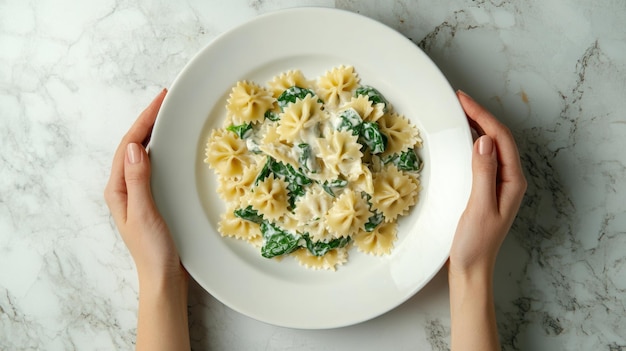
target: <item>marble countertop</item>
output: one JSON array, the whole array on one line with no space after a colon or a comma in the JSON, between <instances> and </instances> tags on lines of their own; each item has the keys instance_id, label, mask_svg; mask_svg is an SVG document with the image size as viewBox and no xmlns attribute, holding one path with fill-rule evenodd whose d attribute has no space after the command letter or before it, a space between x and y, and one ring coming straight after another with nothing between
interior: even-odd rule
<instances>
[{"instance_id":1,"label":"marble countertop","mask_svg":"<svg viewBox=\"0 0 626 351\"><path fill-rule=\"evenodd\" d=\"M0 1L0 350L54 350L131 349L136 335L137 282L133 263L115 228L102 197L114 149L132 121L162 87L168 87L187 61L217 35L259 14L286 7L309 5L336 7L363 14L400 31L425 51L447 76L453 86L473 95L510 127L517 139L529 186L522 208L498 259L495 290L499 331L503 350L626 350L626 152L626 6L622 0L494 0L296 1L274 0L200 1L41 0L43 1ZM401 306L371 321L340 329L313 331L280 328L257 322L228 309L192 282L190 290L190 330L194 350L449 350L450 327L446 272L440 272L422 291Z\"/></svg>"}]
</instances>

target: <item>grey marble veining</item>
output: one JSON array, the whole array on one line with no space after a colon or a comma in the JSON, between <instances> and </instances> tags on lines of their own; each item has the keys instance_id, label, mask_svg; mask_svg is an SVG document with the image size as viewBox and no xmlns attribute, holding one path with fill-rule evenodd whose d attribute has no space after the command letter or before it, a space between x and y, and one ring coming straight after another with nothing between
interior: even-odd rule
<instances>
[{"instance_id":1,"label":"grey marble veining","mask_svg":"<svg viewBox=\"0 0 626 351\"><path fill-rule=\"evenodd\" d=\"M504 350L626 350L626 221L624 199L626 171L626 2L619 0L443 1L407 0L385 1L189 1L185 2L98 0L89 2L67 1L9 1L0 3L0 350L50 350L131 349L135 335L137 286L133 263L114 227L102 198L114 149L130 124L161 87L168 86L187 61L218 34L261 13L296 5L336 6L374 18L407 36L433 59L454 86L471 94L510 127L517 139L529 186L522 208L499 257L496 273L496 299L500 335ZM285 329L259 323L226 308L193 283L190 292L190 330L194 349L293 350L379 350L392 345L399 350L448 350L450 333L446 272L441 272L427 287L400 307L372 321L337 330L305 331Z\"/></svg>"}]
</instances>

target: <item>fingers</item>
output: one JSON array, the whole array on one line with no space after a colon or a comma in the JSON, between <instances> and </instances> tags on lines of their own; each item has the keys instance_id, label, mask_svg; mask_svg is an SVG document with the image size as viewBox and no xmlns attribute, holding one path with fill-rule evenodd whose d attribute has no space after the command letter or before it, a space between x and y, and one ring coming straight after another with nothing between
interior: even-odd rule
<instances>
[{"instance_id":1,"label":"fingers","mask_svg":"<svg viewBox=\"0 0 626 351\"><path fill-rule=\"evenodd\" d=\"M518 150L513 137L509 129L498 121L489 111L484 108L465 93L459 91L457 94L461 104L468 117L479 127L478 130L482 130L484 134L490 135L494 140L498 148L499 156L499 160L504 168L505 174L501 175L505 178L518 176L522 174Z\"/></svg>"},{"instance_id":2,"label":"fingers","mask_svg":"<svg viewBox=\"0 0 626 351\"><path fill-rule=\"evenodd\" d=\"M126 148L124 168L124 175L127 191L127 199L128 217L137 218L141 218L145 220L149 219L152 214L154 208L153 199L151 194L150 181L150 174L151 172L149 159L146 151L143 146L137 143L129 143Z\"/></svg>"},{"instance_id":3,"label":"fingers","mask_svg":"<svg viewBox=\"0 0 626 351\"><path fill-rule=\"evenodd\" d=\"M157 116L163 101L167 93L167 89L163 89L144 111L140 115L133 125L127 133L124 138L127 143L140 143L146 146L148 141Z\"/></svg>"},{"instance_id":4,"label":"fingers","mask_svg":"<svg viewBox=\"0 0 626 351\"><path fill-rule=\"evenodd\" d=\"M497 149L497 161L499 166L500 198L507 201L500 203L500 211L504 213L516 213L526 188L526 181L522 169L518 150L514 139L509 129L498 121L489 111L484 108L465 93L458 91L457 95L463 108L471 122L475 123L481 131L492 138Z\"/></svg>"},{"instance_id":5,"label":"fingers","mask_svg":"<svg viewBox=\"0 0 626 351\"><path fill-rule=\"evenodd\" d=\"M163 89L144 111L140 115L123 138L115 153L114 160L114 165L122 166L127 144L132 143L137 143L142 144L147 140L150 135L156 119L159 110L167 92L167 90ZM118 175L119 175L121 179L122 172L120 171Z\"/></svg>"},{"instance_id":6,"label":"fingers","mask_svg":"<svg viewBox=\"0 0 626 351\"><path fill-rule=\"evenodd\" d=\"M105 189L105 198L114 218L125 221L126 217L127 194L125 175L125 162L127 147L128 143L134 143L141 144L148 140L157 116L159 110L167 92L164 88L155 98L147 108L143 111L123 138L114 155L112 164L111 173L108 183Z\"/></svg>"},{"instance_id":7,"label":"fingers","mask_svg":"<svg viewBox=\"0 0 626 351\"><path fill-rule=\"evenodd\" d=\"M496 155L496 147L491 137L487 135L483 135L477 139L474 145L472 161L472 171L473 175L472 184L472 189L470 197L470 201L481 208L489 211L493 211L498 209L497 193L496 188L496 181L498 166Z\"/></svg>"}]
</instances>

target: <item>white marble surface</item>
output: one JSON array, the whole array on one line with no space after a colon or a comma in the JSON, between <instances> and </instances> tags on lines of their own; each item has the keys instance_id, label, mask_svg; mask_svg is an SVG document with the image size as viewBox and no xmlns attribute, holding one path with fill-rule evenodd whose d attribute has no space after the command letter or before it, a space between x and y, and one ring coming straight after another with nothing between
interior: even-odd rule
<instances>
[{"instance_id":1,"label":"white marble surface","mask_svg":"<svg viewBox=\"0 0 626 351\"><path fill-rule=\"evenodd\" d=\"M500 335L504 350L626 350L626 181L626 2L619 0L502 0L290 1L282 0L228 1L4 0L0 7L0 350L51 350L132 349L135 334L137 285L133 264L114 227L102 197L114 148L138 113L162 87L167 87L191 56L220 33L256 15L281 8L305 5L335 6L364 14L399 30L427 52L455 87L465 90L496 113L515 132L530 186L523 207L500 254L496 275L496 296ZM193 348L201 350L449 350L449 315L447 282L443 271L421 292L397 309L366 323L336 330L308 331L279 328L256 322L221 305L193 283L190 290L190 326Z\"/></svg>"}]
</instances>

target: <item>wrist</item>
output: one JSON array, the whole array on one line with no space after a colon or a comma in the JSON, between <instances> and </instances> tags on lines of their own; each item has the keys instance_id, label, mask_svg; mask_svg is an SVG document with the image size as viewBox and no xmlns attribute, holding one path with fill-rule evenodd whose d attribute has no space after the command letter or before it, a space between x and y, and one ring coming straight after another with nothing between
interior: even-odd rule
<instances>
[{"instance_id":1,"label":"wrist","mask_svg":"<svg viewBox=\"0 0 626 351\"><path fill-rule=\"evenodd\" d=\"M451 265L448 272L451 320L451 350L500 350L499 344L495 313L493 290L493 265L488 265L465 267L456 267Z\"/></svg>"},{"instance_id":2,"label":"wrist","mask_svg":"<svg viewBox=\"0 0 626 351\"><path fill-rule=\"evenodd\" d=\"M494 265L489 263L481 264L474 264L467 266L457 266L451 261L448 266L448 279L450 284L459 284L473 286L484 286L490 288L493 284Z\"/></svg>"},{"instance_id":3,"label":"wrist","mask_svg":"<svg viewBox=\"0 0 626 351\"><path fill-rule=\"evenodd\" d=\"M180 264L176 267L159 270L155 269L151 270L142 270L138 269L138 276L140 292L151 292L160 294L164 293L169 295L176 294L186 295L188 287L188 282L189 278L187 273Z\"/></svg>"},{"instance_id":4,"label":"wrist","mask_svg":"<svg viewBox=\"0 0 626 351\"><path fill-rule=\"evenodd\" d=\"M449 274L456 277L472 277L476 278L480 276L484 277L487 276L492 277L495 268L496 258L496 254L492 255L484 253L471 255L463 254L459 254L452 251L447 265Z\"/></svg>"},{"instance_id":5,"label":"wrist","mask_svg":"<svg viewBox=\"0 0 626 351\"><path fill-rule=\"evenodd\" d=\"M140 270L139 289L139 302L136 350L189 350L188 312L188 275L181 265L180 270L163 274L163 270L158 274L145 274L146 272ZM153 270L152 273L158 270Z\"/></svg>"}]
</instances>

